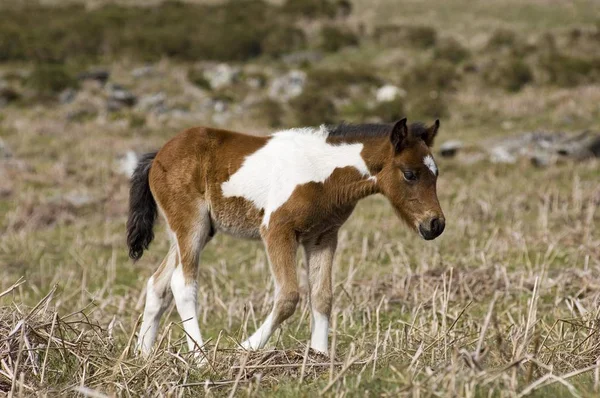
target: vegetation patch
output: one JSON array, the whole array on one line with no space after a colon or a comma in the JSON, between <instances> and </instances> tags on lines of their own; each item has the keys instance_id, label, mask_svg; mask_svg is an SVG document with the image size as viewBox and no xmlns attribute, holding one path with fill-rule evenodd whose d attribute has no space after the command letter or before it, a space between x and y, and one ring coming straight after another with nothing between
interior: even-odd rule
<instances>
[{"instance_id":1,"label":"vegetation patch","mask_svg":"<svg viewBox=\"0 0 600 398\"><path fill-rule=\"evenodd\" d=\"M484 81L491 85L501 87L508 91L515 92L519 91L524 86L534 80L534 75L532 70L527 63L517 57L490 63L483 75Z\"/></svg>"}]
</instances>

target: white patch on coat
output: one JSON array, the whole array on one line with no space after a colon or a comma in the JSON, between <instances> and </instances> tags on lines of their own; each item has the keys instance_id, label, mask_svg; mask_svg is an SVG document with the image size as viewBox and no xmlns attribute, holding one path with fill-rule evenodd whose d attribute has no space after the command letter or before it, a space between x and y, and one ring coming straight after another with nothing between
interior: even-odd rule
<instances>
[{"instance_id":1,"label":"white patch on coat","mask_svg":"<svg viewBox=\"0 0 600 398\"><path fill-rule=\"evenodd\" d=\"M431 155L428 155L424 157L424 163L434 175L437 175L437 167L433 158Z\"/></svg>"},{"instance_id":2,"label":"white patch on coat","mask_svg":"<svg viewBox=\"0 0 600 398\"><path fill-rule=\"evenodd\" d=\"M297 186L311 182L324 182L333 172L336 168L353 167L366 177L370 177L369 171L361 154L363 143L333 145L326 142L329 133L322 125L320 129L305 128L286 130L273 134L264 147L246 157L240 169L233 174L228 180L222 184L222 192L225 197L242 197L250 201L259 209L264 209L263 225L268 226L270 215L287 201Z\"/></svg>"}]
</instances>

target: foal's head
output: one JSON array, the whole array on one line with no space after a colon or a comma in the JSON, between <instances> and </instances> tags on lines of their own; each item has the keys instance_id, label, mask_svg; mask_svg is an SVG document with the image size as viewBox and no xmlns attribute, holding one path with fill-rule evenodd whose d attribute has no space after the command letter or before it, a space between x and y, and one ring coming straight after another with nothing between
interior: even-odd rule
<instances>
[{"instance_id":1,"label":"foal's head","mask_svg":"<svg viewBox=\"0 0 600 398\"><path fill-rule=\"evenodd\" d=\"M389 137L389 143L385 143L387 155L378 176L378 181L381 192L387 197L400 217L412 227L426 240L431 240L441 235L445 226L445 219L437 197L436 186L438 170L430 150L439 127L439 120L429 127L416 122L407 127L406 118L395 123Z\"/></svg>"}]
</instances>

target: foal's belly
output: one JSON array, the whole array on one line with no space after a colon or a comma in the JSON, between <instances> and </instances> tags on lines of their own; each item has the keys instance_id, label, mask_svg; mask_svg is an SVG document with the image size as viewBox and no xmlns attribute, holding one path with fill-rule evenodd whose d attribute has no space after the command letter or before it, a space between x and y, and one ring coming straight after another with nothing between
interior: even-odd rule
<instances>
[{"instance_id":1,"label":"foal's belly","mask_svg":"<svg viewBox=\"0 0 600 398\"><path fill-rule=\"evenodd\" d=\"M264 212L258 209L250 202L240 197L235 197L225 198L221 197L218 201L211 202L211 217L213 225L217 231L222 232L237 237L247 239L260 239L260 227Z\"/></svg>"}]
</instances>

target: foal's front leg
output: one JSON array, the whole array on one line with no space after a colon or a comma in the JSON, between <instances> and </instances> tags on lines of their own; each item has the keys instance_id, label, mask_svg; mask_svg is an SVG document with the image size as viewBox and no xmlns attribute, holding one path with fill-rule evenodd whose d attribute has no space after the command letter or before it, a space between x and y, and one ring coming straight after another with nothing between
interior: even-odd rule
<instances>
[{"instance_id":1,"label":"foal's front leg","mask_svg":"<svg viewBox=\"0 0 600 398\"><path fill-rule=\"evenodd\" d=\"M332 266L337 244L337 230L304 244L305 255L307 264L309 278L310 300L312 318L310 347L315 350L324 354L328 355L328 337L329 323L332 305Z\"/></svg>"},{"instance_id":2,"label":"foal's front leg","mask_svg":"<svg viewBox=\"0 0 600 398\"><path fill-rule=\"evenodd\" d=\"M278 328L280 324L294 313L299 299L299 291L296 270L296 261L297 243L294 231L290 228L274 226L263 232L263 237L275 282L275 296L273 309L265 321L259 328L249 339L242 343L242 348L255 350L263 348L274 331Z\"/></svg>"}]
</instances>

